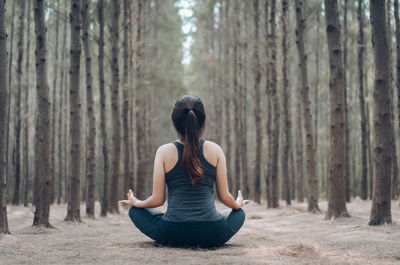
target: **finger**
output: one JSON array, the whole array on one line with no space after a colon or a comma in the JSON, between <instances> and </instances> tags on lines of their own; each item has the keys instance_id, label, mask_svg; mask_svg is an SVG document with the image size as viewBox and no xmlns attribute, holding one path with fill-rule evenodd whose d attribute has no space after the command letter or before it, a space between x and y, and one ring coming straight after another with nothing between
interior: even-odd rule
<instances>
[{"instance_id":1,"label":"finger","mask_svg":"<svg viewBox=\"0 0 400 265\"><path fill-rule=\"evenodd\" d=\"M243 203L244 205L249 203L251 201L249 200L244 200Z\"/></svg>"}]
</instances>

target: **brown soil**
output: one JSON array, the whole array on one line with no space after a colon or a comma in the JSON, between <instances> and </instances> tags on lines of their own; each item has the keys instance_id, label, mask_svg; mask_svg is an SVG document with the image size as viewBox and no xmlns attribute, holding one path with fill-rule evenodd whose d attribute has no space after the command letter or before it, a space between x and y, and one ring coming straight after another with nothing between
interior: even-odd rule
<instances>
[{"instance_id":1,"label":"brown soil","mask_svg":"<svg viewBox=\"0 0 400 265\"><path fill-rule=\"evenodd\" d=\"M400 264L400 208L397 201L393 201L392 212L394 224L375 227L367 226L371 203L356 199L347 206L352 218L342 218L331 221L324 221L324 213L311 214L305 211L307 203L295 203L290 207L282 207L278 209L267 209L265 205L250 204L245 206L247 216L244 226L225 246L217 249L185 249L154 246L153 242L135 228L127 215L127 209L121 208L121 214L111 215L105 218L99 218L99 205L96 204L96 219L82 218L83 222L78 224L63 222L66 212L66 205L54 205L51 209L51 222L57 229L36 228L31 226L33 218L33 208L9 206L8 211L11 234L0 236L0 264ZM320 207L325 211L327 202L321 202ZM223 205L217 204L219 210L223 209Z\"/></svg>"}]
</instances>

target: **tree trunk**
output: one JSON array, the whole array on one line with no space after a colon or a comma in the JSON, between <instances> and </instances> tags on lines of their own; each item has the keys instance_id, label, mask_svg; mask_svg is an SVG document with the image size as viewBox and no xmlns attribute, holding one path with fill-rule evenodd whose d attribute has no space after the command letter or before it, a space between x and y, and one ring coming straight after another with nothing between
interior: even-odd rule
<instances>
[{"instance_id":1,"label":"tree trunk","mask_svg":"<svg viewBox=\"0 0 400 265\"><path fill-rule=\"evenodd\" d=\"M144 120L145 114L143 108L143 96L145 92L144 89L143 71L144 59L143 53L144 51L144 47L142 38L143 32L143 8L144 4L143 0L138 0L137 12L138 12L137 18L136 51L137 66L136 67L136 96L135 100L136 110L136 134L137 166L136 177L137 175L136 191L137 197L143 200L145 196L146 166L146 153L145 132L145 127Z\"/></svg>"},{"instance_id":2,"label":"tree trunk","mask_svg":"<svg viewBox=\"0 0 400 265\"><path fill-rule=\"evenodd\" d=\"M398 174L397 153L396 146L394 126L395 122L395 118L394 113L395 109L394 104L394 89L392 85L393 81L392 64L392 41L391 22L390 24L391 18L391 1L389 0L387 2L387 6L386 10L387 14L387 25L388 37L389 57L390 85L390 90L391 96L393 100L391 105L392 135L392 170L393 170L392 174L392 178L391 193L392 199L397 199Z\"/></svg>"},{"instance_id":3,"label":"tree trunk","mask_svg":"<svg viewBox=\"0 0 400 265\"><path fill-rule=\"evenodd\" d=\"M268 139L267 144L268 155L266 161L267 159L267 173L265 178L266 182L267 202L268 208L270 208L272 204L272 198L270 190L271 180L271 154L272 146L271 133L272 129L271 122L271 109L270 85L271 81L270 68L269 62L270 64L270 38L269 31L270 33L269 24L269 0L265 0L264 6L265 12L264 10L265 19L264 17L265 31L265 36L266 48L265 53L267 58L265 68L266 66L266 79L267 109L266 131L267 139Z\"/></svg>"},{"instance_id":4,"label":"tree trunk","mask_svg":"<svg viewBox=\"0 0 400 265\"><path fill-rule=\"evenodd\" d=\"M270 183L271 205L272 208L276 208L279 207L279 198L278 191L279 193L278 168L279 139L280 125L280 121L279 98L277 94L277 70L276 72L277 64L277 48L276 25L275 17L276 15L276 0L271 0L270 21L269 20L270 25L271 49L270 71L271 75L270 93L273 112L273 126L271 138L272 142L272 151L270 159L271 159Z\"/></svg>"},{"instance_id":5,"label":"tree trunk","mask_svg":"<svg viewBox=\"0 0 400 265\"><path fill-rule=\"evenodd\" d=\"M391 100L389 60L389 50L387 30L387 25L385 7L385 1L370 0L370 12L372 28L372 42L374 54L375 69L374 92L374 159L374 176L373 197L369 225L378 225L392 222L391 213L391 196L390 192L391 188L392 139L391 116Z\"/></svg>"},{"instance_id":6,"label":"tree trunk","mask_svg":"<svg viewBox=\"0 0 400 265\"><path fill-rule=\"evenodd\" d=\"M308 211L313 211L311 212L319 211L318 202L318 182L316 174L316 163L314 143L314 130L312 120L312 115L310 107L308 78L307 69L307 57L304 46L304 35L303 37L305 26L302 11L302 0L295 0L296 20L296 42L298 51L299 63L299 69L301 77L302 93L301 92L302 101L304 125L306 136L306 147L307 181L308 193L307 191L308 205Z\"/></svg>"},{"instance_id":7,"label":"tree trunk","mask_svg":"<svg viewBox=\"0 0 400 265\"><path fill-rule=\"evenodd\" d=\"M60 22L59 13L60 15L60 2L57 0L57 8L58 9L54 8L54 12L56 16L56 40L54 52L54 70L53 68L54 73L53 86L52 91L53 89L52 106L52 117L51 122L52 126L51 147L51 175L53 176L53 180L51 186L51 203L53 203L55 198L55 189L56 163L55 165L56 158L56 154L55 150L56 146L56 108L57 104L56 93L57 89L58 59L58 30ZM61 181L59 173L58 176L58 180ZM61 102L61 97L60 100Z\"/></svg>"},{"instance_id":8,"label":"tree trunk","mask_svg":"<svg viewBox=\"0 0 400 265\"><path fill-rule=\"evenodd\" d=\"M315 116L314 118L315 138L315 156L317 160L317 166L316 171L318 174L318 126L319 116L318 118L319 108L318 101L319 97L320 71L320 48L321 50L320 43L320 15L322 10L321 9L321 4L320 0L318 0L317 21L317 29L316 36L317 34L316 43L316 58L315 63L316 61L316 67L315 71L316 71L315 77L316 81L314 93ZM322 188L324 188L324 185L322 185Z\"/></svg>"},{"instance_id":9,"label":"tree trunk","mask_svg":"<svg viewBox=\"0 0 400 265\"><path fill-rule=\"evenodd\" d=\"M367 137L367 145L368 155L369 175L369 187L368 189L369 199L372 200L373 190L373 161L373 154L371 150L371 145L372 147L370 140L371 135L370 130L371 132L369 117L369 106L367 101L366 104L366 117ZM368 98L367 94L368 88L366 87L365 99L366 98Z\"/></svg>"},{"instance_id":10,"label":"tree trunk","mask_svg":"<svg viewBox=\"0 0 400 265\"><path fill-rule=\"evenodd\" d=\"M229 190L232 191L233 185L232 158L233 158L232 154L231 129L231 98L230 93L231 89L230 76L230 43L231 39L230 28L230 18L229 14L230 10L230 1L223 1L224 5L224 29L225 39L224 46L224 65L223 69L224 73L224 88L225 86L224 95L225 121L224 135L223 139L225 139L227 172Z\"/></svg>"},{"instance_id":11,"label":"tree trunk","mask_svg":"<svg viewBox=\"0 0 400 265\"><path fill-rule=\"evenodd\" d=\"M296 138L297 138L296 145L296 149L297 153L296 158L297 171L296 169L297 174L296 179L297 201L299 202L303 202L304 200L304 178L303 171L304 173L303 167L304 163L303 162L303 127L302 114L301 112L302 108L301 99L299 98L297 99L296 120L296 133L297 131ZM301 91L301 87L299 87L300 92ZM298 93L300 95L301 93L302 92Z\"/></svg>"},{"instance_id":12,"label":"tree trunk","mask_svg":"<svg viewBox=\"0 0 400 265\"><path fill-rule=\"evenodd\" d=\"M343 217L349 217L346 207L346 155L346 131L347 123L346 119L345 86L343 57L340 40L341 35L337 1L325 0L325 11L327 41L329 53L330 75L329 87L330 95L330 142L329 153L330 161L329 165L328 192L328 209L326 213L325 219L328 220L332 218Z\"/></svg>"},{"instance_id":13,"label":"tree trunk","mask_svg":"<svg viewBox=\"0 0 400 265\"><path fill-rule=\"evenodd\" d=\"M19 20L18 39L17 48L18 46L17 65L17 71L16 69L17 77L17 89L16 114L16 120L14 132L16 141L15 147L16 153L15 170L14 175L15 177L14 188L13 205L19 205L20 199L21 165L21 152L20 154L21 146L21 125L22 117L21 110L22 88L22 77L23 73L22 68L23 52L24 32L25 6L25 1L20 1L20 13Z\"/></svg>"},{"instance_id":14,"label":"tree trunk","mask_svg":"<svg viewBox=\"0 0 400 265\"><path fill-rule=\"evenodd\" d=\"M65 162L64 171L64 202L67 203L69 199L69 185L71 173L71 166L70 143L70 123L68 118L71 111L69 101L69 78L65 77L65 84L63 84L64 92L63 90L64 96L64 112L63 117L64 129L63 146L64 164ZM65 19L69 18L69 1L64 1L65 5ZM67 36L66 29L67 24L64 24L64 36ZM69 72L69 65L63 69L63 72ZM66 43L63 44L65 51L63 52L67 52ZM66 20L63 22L66 23Z\"/></svg>"},{"instance_id":15,"label":"tree trunk","mask_svg":"<svg viewBox=\"0 0 400 265\"><path fill-rule=\"evenodd\" d=\"M25 91L23 117L24 117L23 122L23 131L24 129L23 138L23 161L24 161L23 165L24 187L24 206L27 207L29 202L28 194L29 188L29 129L28 122L29 108L28 101L29 97L30 77L30 41L31 37L30 33L31 33L30 27L31 19L31 1L28 1L27 18L27 44L26 48L27 54L25 67L26 79L24 90Z\"/></svg>"},{"instance_id":16,"label":"tree trunk","mask_svg":"<svg viewBox=\"0 0 400 265\"><path fill-rule=\"evenodd\" d=\"M56 107L57 103L56 96L57 87L58 63L58 53L59 47L58 49L59 37L59 21L60 5L58 0L56 0L57 8L58 9L54 8L54 12L56 16L56 31L55 48L54 55L55 53L54 62L54 67L53 69L54 73L53 86L52 90L53 94L52 99L52 144L51 159L52 157L51 164L51 173L53 177L52 186L51 199L52 204L55 198L55 184L56 178L55 180L56 173L55 160L56 162L55 142L56 136L55 138L56 128ZM59 173L58 175L58 180L61 181ZM61 102L61 97L60 100Z\"/></svg>"},{"instance_id":17,"label":"tree trunk","mask_svg":"<svg viewBox=\"0 0 400 265\"><path fill-rule=\"evenodd\" d=\"M247 33L248 29L247 24L248 24L247 13L248 12L245 8L241 8L243 15L243 42L240 42L240 61L239 65L242 78L240 81L240 109L241 123L240 127L241 131L241 153L240 155L242 167L242 172L241 176L242 184L242 193L248 198L250 191L249 184L248 167L247 163L248 159L247 148L247 88L247 57L248 52ZM239 37L240 39L240 32Z\"/></svg>"},{"instance_id":18,"label":"tree trunk","mask_svg":"<svg viewBox=\"0 0 400 265\"><path fill-rule=\"evenodd\" d=\"M66 132L66 127L62 128L63 124L65 125L65 122L63 122L66 118L66 104L64 100L60 100L59 109L60 107L59 116L58 145L58 154L59 166L58 164L59 170L59 177L57 199L57 204L61 204L62 190L62 183L66 178L66 166L65 166L67 159L63 159L63 155L65 157L66 149L63 144L63 132ZM61 65L62 65L60 77L60 82L59 99L68 99L64 95L65 91L64 80L64 75L65 71L64 67L65 63L66 38L67 17L66 15L63 19L64 20L63 31L62 49L61 54ZM67 10L67 2L65 2L65 10ZM65 133L64 137L66 137Z\"/></svg>"},{"instance_id":19,"label":"tree trunk","mask_svg":"<svg viewBox=\"0 0 400 265\"><path fill-rule=\"evenodd\" d=\"M86 83L87 95L87 117L89 125L89 130L87 140L87 146L86 161L87 159L86 177L88 185L87 192L86 209L86 213L88 217L94 218L95 197L95 184L94 180L96 172L95 154L96 148L96 125L94 111L93 109L94 107L92 87L93 80L92 75L92 64L90 51L89 34L88 32L90 24L89 10L90 0L82 0L82 40L84 48L85 58Z\"/></svg>"},{"instance_id":20,"label":"tree trunk","mask_svg":"<svg viewBox=\"0 0 400 265\"><path fill-rule=\"evenodd\" d=\"M350 151L349 132L348 117L347 94L347 73L346 75L347 67L347 35L348 37L347 20L348 0L344 0L344 16L343 23L344 31L343 54L343 65L344 69L343 73L344 85L344 108L346 124L345 135L346 139L345 148L346 149L345 154L345 188L346 202L350 202L351 197L350 193L351 179L350 164L349 157Z\"/></svg>"},{"instance_id":21,"label":"tree trunk","mask_svg":"<svg viewBox=\"0 0 400 265\"><path fill-rule=\"evenodd\" d=\"M261 203L261 163L262 141L261 115L260 89L261 75L259 53L259 43L260 39L259 34L259 26L260 22L259 15L259 0L253 0L253 6L254 12L253 16L254 20L255 37L254 42L253 58L254 76L254 112L256 132L256 153L254 165L254 201L257 203Z\"/></svg>"},{"instance_id":22,"label":"tree trunk","mask_svg":"<svg viewBox=\"0 0 400 265\"><path fill-rule=\"evenodd\" d=\"M34 16L35 24L36 46L35 54L36 68L36 82L37 90L38 116L36 122L36 133L35 154L40 154L35 156L35 171L37 187L37 193L35 197L35 210L33 224L35 226L40 226L51 227L49 220L51 197L51 184L52 180L51 169L51 131L50 106L49 89L47 77L47 30L45 24L45 16L44 1L38 0L34 0Z\"/></svg>"},{"instance_id":23,"label":"tree trunk","mask_svg":"<svg viewBox=\"0 0 400 265\"><path fill-rule=\"evenodd\" d=\"M395 20L396 30L395 34L396 40L396 83L397 89L398 103L397 101L398 107L398 112L399 128L400 126L400 30L399 9L399 2L398 0L394 0L394 8ZM393 197L397 198L399 196L398 183L398 179L394 179L396 180L393 180L392 189L392 197Z\"/></svg>"},{"instance_id":24,"label":"tree trunk","mask_svg":"<svg viewBox=\"0 0 400 265\"><path fill-rule=\"evenodd\" d=\"M8 112L8 95L9 91L8 86L7 59L8 61L7 42L7 36L5 22L5 18L6 16L5 11L6 0L0 0L0 61L2 62L0 65L0 233L4 233L9 234L7 215L7 202L6 198L7 194L6 163L6 140L8 128L8 122L7 118Z\"/></svg>"},{"instance_id":25,"label":"tree trunk","mask_svg":"<svg viewBox=\"0 0 400 265\"><path fill-rule=\"evenodd\" d=\"M131 101L129 95L129 89L128 78L129 66L128 61L131 52L128 48L128 28L129 30L128 22L128 11L130 8L130 1L124 0L123 21L123 77L122 81L123 89L123 139L124 161L124 187L122 191L122 197L124 197L128 189L133 189L133 178L132 173L130 167L131 160L130 155L130 142L129 117L129 112ZM129 23L131 23L130 19Z\"/></svg>"},{"instance_id":26,"label":"tree trunk","mask_svg":"<svg viewBox=\"0 0 400 265\"><path fill-rule=\"evenodd\" d=\"M132 14L136 6L136 3L130 5L128 12L129 21L130 21L128 25L129 29L129 51L130 49L129 58L129 68L130 72L128 76L129 89L130 91L129 96L132 98L131 103L129 116L130 122L130 127L131 135L129 145L131 156L131 161L130 161L132 173L131 181L132 182L128 185L133 187L135 182L136 162L135 151L136 147L135 126L134 120L135 112L135 106L133 98L135 94L134 88L135 84L134 78L135 72L134 63L134 59L135 51L134 53L135 45L135 37L134 39L135 33L135 20Z\"/></svg>"},{"instance_id":27,"label":"tree trunk","mask_svg":"<svg viewBox=\"0 0 400 265\"><path fill-rule=\"evenodd\" d=\"M239 3L235 1L234 6L234 10L235 22L233 34L234 44L234 52L233 56L234 60L233 64L234 68L233 72L234 98L234 123L235 155L234 178L234 188L233 193L235 196L240 189L241 171L240 154L241 156L240 139L240 135L241 131L240 124L240 81L238 76L240 72L238 69L238 64L240 63L239 52L240 30L240 21L238 17L239 13Z\"/></svg>"},{"instance_id":28,"label":"tree trunk","mask_svg":"<svg viewBox=\"0 0 400 265\"><path fill-rule=\"evenodd\" d=\"M107 216L108 202L108 180L109 164L107 142L106 114L106 97L105 92L104 69L104 0L99 0L97 4L98 11L99 31L99 39L98 43L99 47L99 53L98 57L99 67L98 65L99 73L100 104L101 108L100 117L100 124L102 143L103 165L103 188L101 202L101 216Z\"/></svg>"},{"instance_id":29,"label":"tree trunk","mask_svg":"<svg viewBox=\"0 0 400 265\"><path fill-rule=\"evenodd\" d=\"M8 77L8 86L10 91L8 94L8 105L7 120L8 127L6 139L6 169L7 181L10 181L11 175L11 168L9 165L9 155L10 137L9 135L11 127L11 100L12 92L11 94L12 88L12 64L13 60L14 30L15 5L17 1L13 1L11 20L11 27L10 48L9 62ZM8 194L9 194L10 190L10 189L7 190ZM12 196L8 195L8 198Z\"/></svg>"},{"instance_id":30,"label":"tree trunk","mask_svg":"<svg viewBox=\"0 0 400 265\"><path fill-rule=\"evenodd\" d=\"M71 43L70 58L70 108L70 126L71 152L71 173L69 185L68 207L66 221L81 222L80 211L80 178L81 156L81 136L80 97L80 64L81 44L80 40L81 32L81 20L80 16L81 8L81 4L80 0L71 0L70 27L70 39Z\"/></svg>"},{"instance_id":31,"label":"tree trunk","mask_svg":"<svg viewBox=\"0 0 400 265\"><path fill-rule=\"evenodd\" d=\"M218 35L217 42L218 43L217 60L216 79L217 84L215 88L216 96L216 101L215 112L216 116L220 118L220 124L222 120L223 99L223 95L222 97L223 90L221 89L223 85L223 64L222 57L224 52L222 47L223 45L223 40L222 40L224 36L223 31L223 8L222 1L220 1L220 5L218 11L220 15L220 19L218 21L218 28L215 33ZM223 126L219 125L216 129L216 140L218 144L222 144L223 130Z\"/></svg>"},{"instance_id":32,"label":"tree trunk","mask_svg":"<svg viewBox=\"0 0 400 265\"><path fill-rule=\"evenodd\" d=\"M296 195L296 170L294 158L294 152L295 152L293 140L290 140L291 144L289 154L289 161L290 167L289 171L290 181L290 192L291 200L294 200ZM290 135L291 139L293 139L292 134L292 130L290 131L291 137ZM293 124L291 118L290 120L291 124Z\"/></svg>"},{"instance_id":33,"label":"tree trunk","mask_svg":"<svg viewBox=\"0 0 400 265\"><path fill-rule=\"evenodd\" d=\"M363 1L359 0L357 14L359 25L358 50L358 59L359 81L359 99L360 103L361 123L361 154L362 158L361 179L361 191L360 195L361 199L366 200L368 195L368 180L367 157L367 141L366 118L365 108L364 91L364 52L365 48L364 33L364 14Z\"/></svg>"},{"instance_id":34,"label":"tree trunk","mask_svg":"<svg viewBox=\"0 0 400 265\"><path fill-rule=\"evenodd\" d=\"M119 96L119 76L118 53L119 49L118 45L119 37L119 15L120 9L119 0L112 2L112 26L111 31L112 35L111 40L111 75L112 79L111 90L112 123L113 143L112 171L111 178L111 187L109 200L108 205L108 211L112 213L114 212L118 213L118 195L120 168L121 137L120 132L120 119Z\"/></svg>"},{"instance_id":35,"label":"tree trunk","mask_svg":"<svg viewBox=\"0 0 400 265\"><path fill-rule=\"evenodd\" d=\"M288 33L288 25L289 9L287 0L282 0L282 11L281 15L282 29L282 48L283 60L282 64L283 82L282 92L283 94L283 116L284 126L283 130L284 134L284 138L283 155L281 163L281 168L282 172L284 197L287 205L291 205L290 179L289 174L289 151L291 144L291 137L290 131L291 125L289 113L290 99L290 92L288 92L289 86L289 82L287 74L287 65L288 45L287 41Z\"/></svg>"}]
</instances>

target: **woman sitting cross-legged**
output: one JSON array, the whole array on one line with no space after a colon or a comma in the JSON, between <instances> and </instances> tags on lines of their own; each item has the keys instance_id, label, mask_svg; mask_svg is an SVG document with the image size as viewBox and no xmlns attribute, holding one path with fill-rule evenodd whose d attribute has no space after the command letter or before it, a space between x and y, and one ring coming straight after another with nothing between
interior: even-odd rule
<instances>
[{"instance_id":1,"label":"woman sitting cross-legged","mask_svg":"<svg viewBox=\"0 0 400 265\"><path fill-rule=\"evenodd\" d=\"M245 214L241 207L250 202L243 199L240 190L236 201L231 195L228 188L225 156L220 146L210 141L202 140L206 117L202 101L196 96L186 95L176 101L172 114L172 120L179 139L175 142L163 145L157 149L155 159L153 181L153 194L144 201L138 200L130 189L128 193L128 199L119 202L133 206L129 209L129 216L138 229L159 244L179 246L202 247L214 247L223 245L240 229L244 222ZM220 213L215 208L213 192L214 181L216 185L219 200L229 208ZM168 206L165 214L152 208L163 205L165 200L165 184L168 189Z\"/></svg>"}]
</instances>

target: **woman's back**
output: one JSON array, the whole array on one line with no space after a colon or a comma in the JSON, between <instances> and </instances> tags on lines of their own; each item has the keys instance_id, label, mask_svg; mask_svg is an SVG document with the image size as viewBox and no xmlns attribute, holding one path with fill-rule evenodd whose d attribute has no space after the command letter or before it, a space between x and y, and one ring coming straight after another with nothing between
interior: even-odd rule
<instances>
[{"instance_id":1,"label":"woman's back","mask_svg":"<svg viewBox=\"0 0 400 265\"><path fill-rule=\"evenodd\" d=\"M230 193L228 186L225 156L221 147L212 142L201 140L205 126L206 117L203 104L199 97L186 95L176 101L171 115L172 121L178 135L179 141L161 146L157 150L154 162L153 183L153 194L144 201L134 198L132 189L127 193L128 200L119 201L133 206L129 211L129 215L134 224L145 234L157 242L164 244L198 246L220 246L229 240L242 226L245 218L245 214L241 207L247 203L239 192L236 201ZM215 182L219 200L231 209L223 211L224 216L215 209L213 189ZM168 189L168 207L165 214L153 208L163 205L165 201L165 189L166 185Z\"/></svg>"},{"instance_id":2,"label":"woman's back","mask_svg":"<svg viewBox=\"0 0 400 265\"><path fill-rule=\"evenodd\" d=\"M165 164L166 175L165 176L168 189L168 208L163 218L164 220L174 222L189 222L212 221L217 221L224 217L216 210L214 202L213 190L216 174L216 166L211 163L206 158L203 151L204 140L201 140L199 151L197 155L201 163L203 171L203 177L194 184L192 184L190 177L185 173L181 166L181 162L184 146L183 144L176 141L174 143L177 153L175 157L173 155L169 156ZM211 144L207 146L208 156L212 160L212 147ZM173 167L173 161L176 161Z\"/></svg>"}]
</instances>

